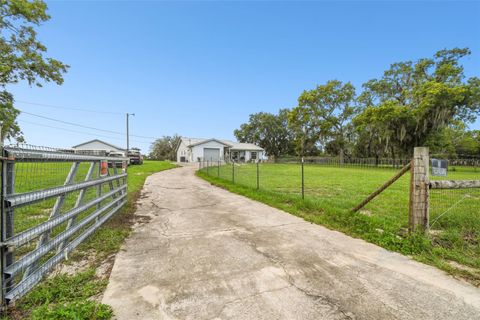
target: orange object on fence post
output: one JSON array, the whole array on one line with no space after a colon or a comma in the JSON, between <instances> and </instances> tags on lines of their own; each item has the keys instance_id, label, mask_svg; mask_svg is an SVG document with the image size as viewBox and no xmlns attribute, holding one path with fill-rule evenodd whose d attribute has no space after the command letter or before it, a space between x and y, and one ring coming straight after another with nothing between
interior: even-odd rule
<instances>
[{"instance_id":1,"label":"orange object on fence post","mask_svg":"<svg viewBox=\"0 0 480 320\"><path fill-rule=\"evenodd\" d=\"M100 176L103 176L101 177L108 175L108 164L107 160L102 160L100 163Z\"/></svg>"}]
</instances>

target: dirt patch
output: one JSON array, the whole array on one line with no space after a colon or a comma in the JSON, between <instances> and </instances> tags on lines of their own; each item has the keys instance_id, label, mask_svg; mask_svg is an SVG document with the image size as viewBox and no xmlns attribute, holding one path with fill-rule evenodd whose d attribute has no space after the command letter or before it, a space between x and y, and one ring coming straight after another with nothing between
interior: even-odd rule
<instances>
[{"instance_id":1,"label":"dirt patch","mask_svg":"<svg viewBox=\"0 0 480 320\"><path fill-rule=\"evenodd\" d=\"M475 268L463 265L458 263L454 261L447 261L447 265L448 264L452 267L458 269L462 271L464 271L480 276L480 270Z\"/></svg>"},{"instance_id":2,"label":"dirt patch","mask_svg":"<svg viewBox=\"0 0 480 320\"><path fill-rule=\"evenodd\" d=\"M431 229L428 231L431 236L439 236L445 231L441 230Z\"/></svg>"},{"instance_id":3,"label":"dirt patch","mask_svg":"<svg viewBox=\"0 0 480 320\"><path fill-rule=\"evenodd\" d=\"M370 210L362 209L364 210L360 210L359 213L366 216L372 216L372 212Z\"/></svg>"},{"instance_id":4,"label":"dirt patch","mask_svg":"<svg viewBox=\"0 0 480 320\"><path fill-rule=\"evenodd\" d=\"M103 279L108 279L109 277L114 264L115 258L115 254L113 254L109 256L96 268L95 274L98 278Z\"/></svg>"},{"instance_id":5,"label":"dirt patch","mask_svg":"<svg viewBox=\"0 0 480 320\"><path fill-rule=\"evenodd\" d=\"M51 278L57 275L61 274L74 275L79 272L83 272L87 270L92 266L96 260L97 253L93 250L89 250L82 255L82 259L76 259L68 260L64 263L57 265L52 273L50 273L48 277Z\"/></svg>"},{"instance_id":6,"label":"dirt patch","mask_svg":"<svg viewBox=\"0 0 480 320\"><path fill-rule=\"evenodd\" d=\"M134 229L138 227L147 223L152 220L152 218L151 216L143 215L136 215L134 219L134 222L133 227Z\"/></svg>"}]
</instances>

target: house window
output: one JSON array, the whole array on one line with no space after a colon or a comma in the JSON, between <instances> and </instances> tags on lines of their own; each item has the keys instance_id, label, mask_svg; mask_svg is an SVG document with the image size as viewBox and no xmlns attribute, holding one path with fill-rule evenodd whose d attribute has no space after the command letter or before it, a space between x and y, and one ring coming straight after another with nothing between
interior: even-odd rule
<instances>
[{"instance_id":1,"label":"house window","mask_svg":"<svg viewBox=\"0 0 480 320\"><path fill-rule=\"evenodd\" d=\"M251 158L252 160L256 160L257 158L257 152L251 152Z\"/></svg>"}]
</instances>

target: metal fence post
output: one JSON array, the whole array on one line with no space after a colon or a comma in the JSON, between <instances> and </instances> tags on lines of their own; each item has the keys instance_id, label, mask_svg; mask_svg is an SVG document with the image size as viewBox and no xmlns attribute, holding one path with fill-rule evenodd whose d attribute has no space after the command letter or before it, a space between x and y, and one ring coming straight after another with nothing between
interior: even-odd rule
<instances>
[{"instance_id":1,"label":"metal fence post","mask_svg":"<svg viewBox=\"0 0 480 320\"><path fill-rule=\"evenodd\" d=\"M304 159L302 156L301 163L301 179L302 195L302 199L304 199Z\"/></svg>"},{"instance_id":2,"label":"metal fence post","mask_svg":"<svg viewBox=\"0 0 480 320\"><path fill-rule=\"evenodd\" d=\"M5 196L14 193L14 171L15 163L11 160L6 159L7 155L3 148L3 142L1 146L2 156L2 198L1 208L2 212L1 216L2 224L1 240L4 242L14 235L14 209L10 207L6 207ZM1 251L1 263L2 273L1 277L2 281L2 288L0 288L2 292L2 305L5 305L5 294L13 288L14 280L10 275L8 275L3 271L14 262L13 252L10 252L6 246L2 246Z\"/></svg>"},{"instance_id":3,"label":"metal fence post","mask_svg":"<svg viewBox=\"0 0 480 320\"><path fill-rule=\"evenodd\" d=\"M257 190L259 190L259 161L257 161L256 166L256 170L257 186Z\"/></svg>"},{"instance_id":4,"label":"metal fence post","mask_svg":"<svg viewBox=\"0 0 480 320\"><path fill-rule=\"evenodd\" d=\"M209 177L209 163L207 159L207 174Z\"/></svg>"},{"instance_id":5,"label":"metal fence post","mask_svg":"<svg viewBox=\"0 0 480 320\"><path fill-rule=\"evenodd\" d=\"M217 164L217 176L219 179L220 175L220 159Z\"/></svg>"},{"instance_id":6,"label":"metal fence post","mask_svg":"<svg viewBox=\"0 0 480 320\"><path fill-rule=\"evenodd\" d=\"M99 184L97 187L96 194L97 192L97 197L100 197L102 193L103 184ZM101 172L102 170L101 165L101 161L99 161L97 162L98 166L98 169L97 178L100 178L102 173ZM101 204L100 203L96 205L97 209L97 210L101 208Z\"/></svg>"},{"instance_id":7,"label":"metal fence post","mask_svg":"<svg viewBox=\"0 0 480 320\"><path fill-rule=\"evenodd\" d=\"M1 162L1 190L0 188L1 196L1 227L2 229L0 235L1 241L4 242L7 237L7 215L5 203L5 195L8 183L6 182L7 176L7 165L6 154L3 147L2 127L0 124L0 156L2 157ZM6 303L5 298L5 292L10 287L11 279L6 278L5 273L6 266L7 266L13 262L13 256L9 255L7 247L1 246L0 250L1 252L1 264L0 266L1 270L0 281L1 281L0 292L1 298L0 305L3 309ZM7 288L5 291L3 288Z\"/></svg>"},{"instance_id":8,"label":"metal fence post","mask_svg":"<svg viewBox=\"0 0 480 320\"><path fill-rule=\"evenodd\" d=\"M232 183L235 183L235 172L234 161L232 161Z\"/></svg>"},{"instance_id":9,"label":"metal fence post","mask_svg":"<svg viewBox=\"0 0 480 320\"><path fill-rule=\"evenodd\" d=\"M414 231L420 227L423 231L427 231L429 227L429 149L425 147L416 147L414 150L414 154L411 166L410 196L409 207L409 227L410 231Z\"/></svg>"}]
</instances>

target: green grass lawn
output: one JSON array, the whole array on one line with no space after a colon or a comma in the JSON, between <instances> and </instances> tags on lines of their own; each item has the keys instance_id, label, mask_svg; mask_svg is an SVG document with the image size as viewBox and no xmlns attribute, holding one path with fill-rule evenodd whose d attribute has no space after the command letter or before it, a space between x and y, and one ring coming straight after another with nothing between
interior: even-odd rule
<instances>
[{"instance_id":1,"label":"green grass lawn","mask_svg":"<svg viewBox=\"0 0 480 320\"><path fill-rule=\"evenodd\" d=\"M257 166L253 164L234 165L234 184L231 165L205 168L198 172L198 175L215 184L300 216L309 221L320 224L366 240L392 250L397 251L438 267L454 275L461 276L476 285L480 285L480 189L456 190L431 190L430 198L431 210L430 219L433 232L428 237L420 234L409 235L406 231L408 227L409 173L406 174L366 206L358 213L352 213L351 209L395 174L397 169L387 168L341 167L306 164L304 168L305 190L305 200L301 200L301 164L270 164L259 164L259 188L257 192ZM480 170L462 167L451 167L447 179L457 180L480 179ZM444 179L437 176L431 179Z\"/></svg>"},{"instance_id":2,"label":"green grass lawn","mask_svg":"<svg viewBox=\"0 0 480 320\"><path fill-rule=\"evenodd\" d=\"M109 319L112 315L111 308L90 299L103 291L108 283L105 279L99 279L95 274L95 269L119 250L124 240L128 236L133 220L133 214L136 201L147 176L157 172L177 167L170 162L156 161L145 161L143 165L133 165L128 168L128 203L106 223L72 253L66 264L72 264L85 259L87 254L95 256L87 270L73 275L62 274L44 281L23 298L17 301L14 308L10 308L4 319ZM15 192L24 192L62 185L70 167L69 163L55 163L45 164L21 163L16 165ZM46 220L55 201L54 199L28 206L15 211L15 232L19 232ZM79 182L84 179L88 169L88 165L82 163L74 180ZM66 198L64 212L73 207L77 193L73 193ZM15 252L17 258L35 248L35 244L18 248ZM96 193L96 189L86 191L84 203L94 198ZM62 225L54 230L53 235L63 230L66 226ZM96 208L80 215L80 220ZM103 187L102 192L108 192L109 188L107 184Z\"/></svg>"}]
</instances>

